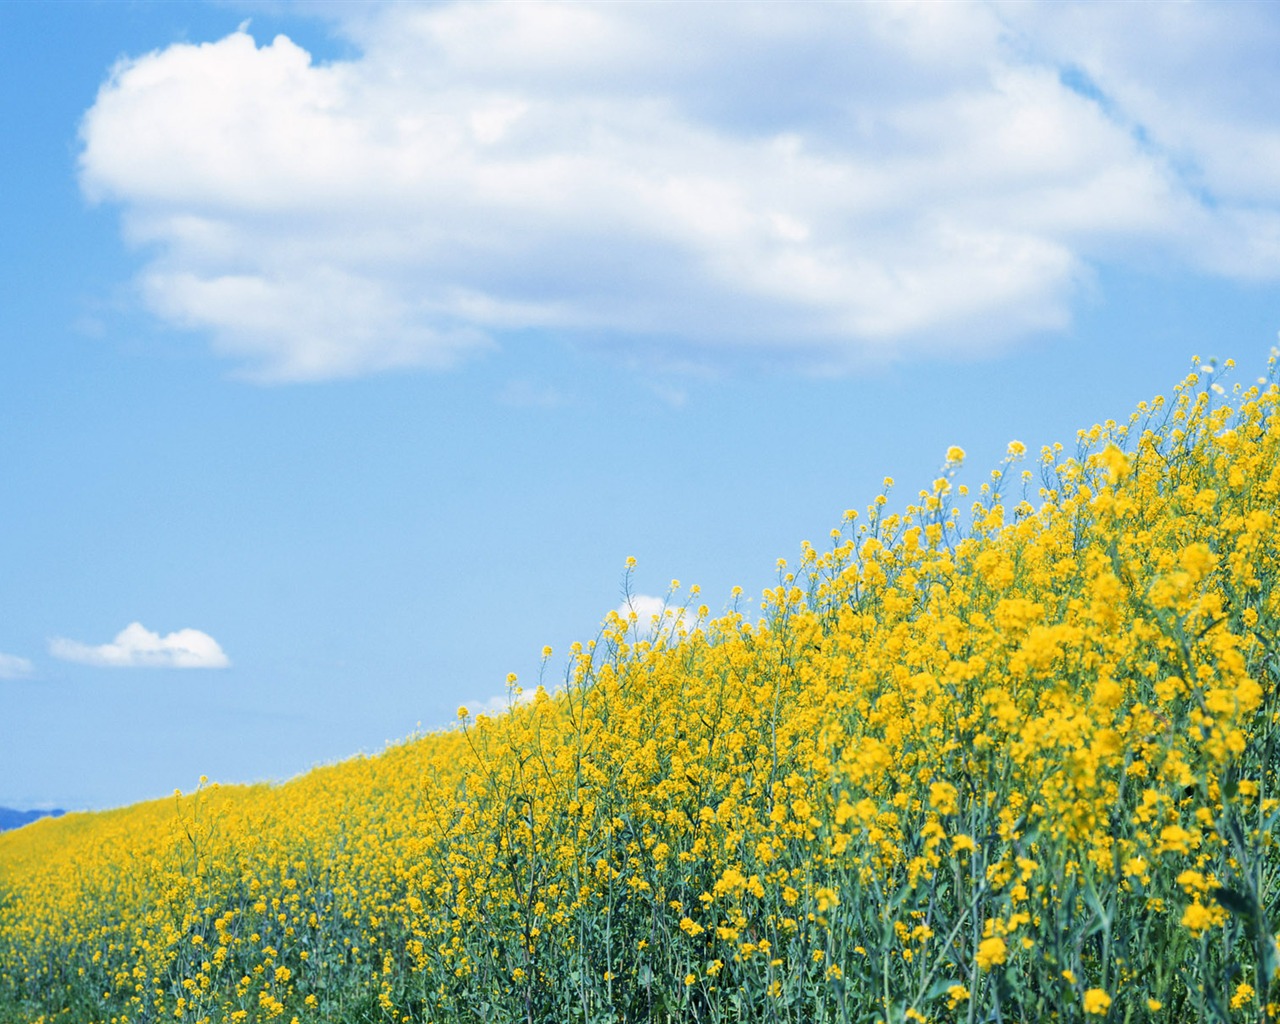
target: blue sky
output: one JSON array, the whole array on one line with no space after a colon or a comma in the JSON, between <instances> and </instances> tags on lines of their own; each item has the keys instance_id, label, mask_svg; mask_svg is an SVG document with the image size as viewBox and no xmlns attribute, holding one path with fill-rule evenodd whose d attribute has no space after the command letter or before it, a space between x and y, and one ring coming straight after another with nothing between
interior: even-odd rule
<instances>
[{"instance_id":1,"label":"blue sky","mask_svg":"<svg viewBox=\"0 0 1280 1024\"><path fill-rule=\"evenodd\" d=\"M103 808L193 787L201 773L225 782L277 779L429 729L502 694L508 671L533 684L547 643L553 683L569 642L590 639L619 596L626 557L636 556L635 592L660 597L675 576L719 610L735 584L756 596L805 538L820 544L845 508L865 506L891 474L905 496L932 479L951 443L965 447L974 474L995 466L1014 437L1037 449L1172 387L1196 356L1236 357L1245 381L1261 372L1280 325L1280 17L1271 5L480 4L10 3L0 3L0 204L0 805Z\"/></svg>"}]
</instances>

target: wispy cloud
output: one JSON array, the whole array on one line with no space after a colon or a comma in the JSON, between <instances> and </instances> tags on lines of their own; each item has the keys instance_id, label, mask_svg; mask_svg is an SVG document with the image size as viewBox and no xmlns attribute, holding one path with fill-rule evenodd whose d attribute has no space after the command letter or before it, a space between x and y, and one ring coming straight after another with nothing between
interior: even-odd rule
<instances>
[{"instance_id":1,"label":"wispy cloud","mask_svg":"<svg viewBox=\"0 0 1280 1024\"><path fill-rule=\"evenodd\" d=\"M1076 296L1105 262L1157 257L1185 270L1244 277L1280 278L1280 110L1263 100L1280 90L1280 20L1267 5L932 4L790 5L639 5L465 3L369 5L343 24L361 56L321 65L283 35L260 47L245 30L204 46L180 44L119 64L84 118L81 181L87 196L122 204L126 234L151 254L138 282L149 308L169 322L210 334L215 348L261 380L319 379L413 365L444 367L490 346L508 330L540 327L616 339L654 339L713 358L764 352L833 370L922 347L959 353L1069 323Z\"/></svg>"},{"instance_id":2,"label":"wispy cloud","mask_svg":"<svg viewBox=\"0 0 1280 1024\"><path fill-rule=\"evenodd\" d=\"M201 668L225 668L231 663L216 640L198 629L183 629L163 635L151 631L135 621L121 631L110 643L91 645L64 638L55 638L49 642L49 653L58 659L91 665L113 667Z\"/></svg>"},{"instance_id":3,"label":"wispy cloud","mask_svg":"<svg viewBox=\"0 0 1280 1024\"><path fill-rule=\"evenodd\" d=\"M517 408L540 409L554 409L566 403L562 393L556 388L526 379L516 379L508 382L499 393L498 399L502 404Z\"/></svg>"},{"instance_id":4,"label":"wispy cloud","mask_svg":"<svg viewBox=\"0 0 1280 1024\"><path fill-rule=\"evenodd\" d=\"M34 666L32 662L25 658L0 652L0 679L18 679L27 677L33 674Z\"/></svg>"}]
</instances>

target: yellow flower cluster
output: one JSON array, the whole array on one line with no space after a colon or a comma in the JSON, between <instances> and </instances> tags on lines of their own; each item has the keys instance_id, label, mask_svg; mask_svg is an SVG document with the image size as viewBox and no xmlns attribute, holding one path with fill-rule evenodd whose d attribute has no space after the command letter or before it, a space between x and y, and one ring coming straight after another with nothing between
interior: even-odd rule
<instances>
[{"instance_id":1,"label":"yellow flower cluster","mask_svg":"<svg viewBox=\"0 0 1280 1024\"><path fill-rule=\"evenodd\" d=\"M172 800L46 821L0 837L0 1019L128 1024L156 1021L680 1021L1258 1019L1276 997L1277 946L1264 912L1276 899L1280 664L1280 387L1238 388L1227 402L1193 376L1122 424L1109 421L1040 454L1041 490L1006 493L1022 443L961 510L963 450L948 449L939 479L896 513L885 494L846 516L825 552L805 543L794 571L782 562L759 621L688 606L660 619L658 631L613 613L595 642L573 646L564 684L493 717L459 710L460 725L272 787L207 787Z\"/></svg>"}]
</instances>

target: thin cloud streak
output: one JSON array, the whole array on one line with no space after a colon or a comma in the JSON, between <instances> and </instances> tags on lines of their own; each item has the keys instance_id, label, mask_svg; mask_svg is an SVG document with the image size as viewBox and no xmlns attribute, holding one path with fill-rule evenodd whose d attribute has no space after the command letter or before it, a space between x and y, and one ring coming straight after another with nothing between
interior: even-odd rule
<instances>
[{"instance_id":1,"label":"thin cloud streak","mask_svg":"<svg viewBox=\"0 0 1280 1024\"><path fill-rule=\"evenodd\" d=\"M22 657L8 654L0 653L0 680L10 680L26 678L34 674L34 665L30 660Z\"/></svg>"}]
</instances>

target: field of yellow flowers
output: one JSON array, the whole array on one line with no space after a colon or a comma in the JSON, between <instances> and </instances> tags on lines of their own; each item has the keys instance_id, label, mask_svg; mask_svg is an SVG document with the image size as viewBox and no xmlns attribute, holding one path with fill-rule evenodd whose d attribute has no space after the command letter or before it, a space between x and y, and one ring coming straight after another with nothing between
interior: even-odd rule
<instances>
[{"instance_id":1,"label":"field of yellow flowers","mask_svg":"<svg viewBox=\"0 0 1280 1024\"><path fill-rule=\"evenodd\" d=\"M46 820L0 837L0 1022L148 1022L545 1022L1268 1021L1277 1015L1280 780L1280 392L1273 379L1228 391L1195 374L1121 423L1108 422L1041 452L1037 469L1022 469L1023 446L972 492L957 482L963 451L951 449L941 475L899 514L883 494L780 572L758 621L731 609L717 618L673 585L670 611L658 627L613 614L595 642L573 648L564 684L493 717L460 715L459 726L274 786L217 787L111 812Z\"/></svg>"}]
</instances>

